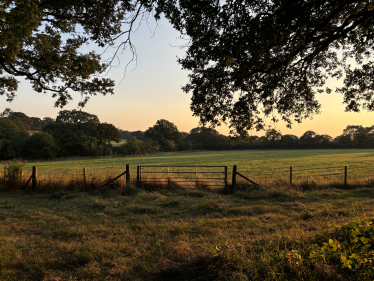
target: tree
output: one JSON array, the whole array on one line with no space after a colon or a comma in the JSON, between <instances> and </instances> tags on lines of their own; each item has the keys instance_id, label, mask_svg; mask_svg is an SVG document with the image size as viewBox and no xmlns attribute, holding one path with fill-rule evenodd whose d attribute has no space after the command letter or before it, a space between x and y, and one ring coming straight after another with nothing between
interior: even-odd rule
<instances>
[{"instance_id":1,"label":"tree","mask_svg":"<svg viewBox=\"0 0 374 281\"><path fill-rule=\"evenodd\" d=\"M124 130L119 129L120 133L121 133L121 137L124 139L128 139L131 138L132 135L130 131Z\"/></svg>"},{"instance_id":2,"label":"tree","mask_svg":"<svg viewBox=\"0 0 374 281\"><path fill-rule=\"evenodd\" d=\"M350 139L353 147L356 148L368 148L370 145L370 137L369 133L372 129L372 127L364 127L360 125L349 125L343 130L343 135L348 136Z\"/></svg>"},{"instance_id":3,"label":"tree","mask_svg":"<svg viewBox=\"0 0 374 281\"><path fill-rule=\"evenodd\" d=\"M153 127L148 128L144 133L145 137L153 141L157 141L161 147L162 150L167 151L173 151L177 150L177 145L183 140L183 135L177 128L174 124L164 119L159 119Z\"/></svg>"},{"instance_id":4,"label":"tree","mask_svg":"<svg viewBox=\"0 0 374 281\"><path fill-rule=\"evenodd\" d=\"M197 127L192 129L187 137L187 140L191 141L193 145L193 148L198 150L201 149L225 149L230 148L227 138L214 129L210 128L202 127Z\"/></svg>"},{"instance_id":5,"label":"tree","mask_svg":"<svg viewBox=\"0 0 374 281\"><path fill-rule=\"evenodd\" d=\"M136 154L140 154L141 152L142 142L138 140L137 139L135 136L133 136L126 142L125 146L128 153L133 155L134 156Z\"/></svg>"},{"instance_id":6,"label":"tree","mask_svg":"<svg viewBox=\"0 0 374 281\"><path fill-rule=\"evenodd\" d=\"M110 65L110 60L103 64L101 56L93 51L84 53L81 47L85 44L92 43L102 48L110 46L128 48L134 51L130 38L134 23L137 19L146 18L151 10L154 1L133 0L114 0L110 1L94 0L71 1L61 0L32 0L28 1L14 0L3 0L0 5L0 17L2 29L0 35L0 95L6 95L9 101L13 99L18 87L17 77L23 77L30 82L34 90L38 92L51 92L53 97L57 97L56 106L64 106L72 97L70 91L74 91L80 93L84 98L80 105L84 105L90 95L103 94L113 94L114 81L106 78L98 78L97 74L102 74Z\"/></svg>"},{"instance_id":7,"label":"tree","mask_svg":"<svg viewBox=\"0 0 374 281\"><path fill-rule=\"evenodd\" d=\"M107 148L111 141L119 142L121 136L117 128L110 124L101 123L96 115L77 110L61 110L57 116L56 121L48 124L42 130L52 135L60 149L60 156L91 156L105 154L110 154L110 152Z\"/></svg>"},{"instance_id":8,"label":"tree","mask_svg":"<svg viewBox=\"0 0 374 281\"><path fill-rule=\"evenodd\" d=\"M299 0L205 1L180 1L178 7L170 6L165 13L177 30L190 37L186 56L179 60L183 68L190 72L189 83L183 88L187 92L192 92L192 100L191 109L204 125L209 123L215 126L228 121L233 134L248 137L247 130L253 129L262 130L267 116L276 122L279 116L291 126L293 122L300 122L305 118L319 113L320 105L315 94L322 92L330 93L331 89L325 87L326 79L330 77L340 78L345 74L344 87L337 89L344 97L347 111L357 111L361 108L374 110L374 63L373 54L374 26L374 7L371 0L333 0L303 1ZM347 58L353 58L357 65L357 69L352 69Z\"/></svg>"},{"instance_id":9,"label":"tree","mask_svg":"<svg viewBox=\"0 0 374 281\"><path fill-rule=\"evenodd\" d=\"M11 140L15 138L19 133L21 131L25 131L24 128L20 130L20 128L11 120L7 118L0 118L0 142L3 140Z\"/></svg>"},{"instance_id":10,"label":"tree","mask_svg":"<svg viewBox=\"0 0 374 281\"><path fill-rule=\"evenodd\" d=\"M318 134L314 136L314 142L315 148L328 148L332 147L332 143L333 139L331 136L325 134L321 135L318 135Z\"/></svg>"},{"instance_id":11,"label":"tree","mask_svg":"<svg viewBox=\"0 0 374 281\"><path fill-rule=\"evenodd\" d=\"M143 134L145 133L139 130L137 131L135 131L131 132L131 136L135 136L137 139L138 140L145 141L146 139L145 135Z\"/></svg>"},{"instance_id":12,"label":"tree","mask_svg":"<svg viewBox=\"0 0 374 281\"><path fill-rule=\"evenodd\" d=\"M36 159L44 159L53 158L57 156L57 153L59 149L54 139L50 134L43 132L38 132L36 133L35 133L27 140L25 152L27 157L29 158Z\"/></svg>"},{"instance_id":13,"label":"tree","mask_svg":"<svg viewBox=\"0 0 374 281\"><path fill-rule=\"evenodd\" d=\"M123 47L135 51L131 42L131 34L136 20L147 18L152 12L157 20L163 14L180 33L188 37L186 56L178 60L183 68L189 71L189 83L183 87L184 91L192 93L191 109L204 125L210 123L213 127L227 121L231 128L231 134L248 138L247 129L263 130L266 116L277 122L279 116L290 125L320 112L320 105L315 94L332 90L324 86L328 77L342 78L345 74L344 86L336 90L344 95L347 111L358 111L362 108L373 110L374 66L373 54L374 50L374 7L371 0L319 0L313 1L291 0L256 0L240 1L194 0L186 1L164 0L84 0L80 1L52 0L9 1L3 0L0 7L2 30L0 34L0 93L12 100L17 89L16 77L25 77L37 92L51 92L56 99L56 106L63 106L72 98L70 91L76 91L84 97L80 105L84 105L91 94L113 94L114 81L95 77L109 68L119 49ZM99 47L118 47L112 58L103 63L101 56L94 52L81 53L81 45L91 42ZM353 58L358 66L354 69L350 66L349 58Z\"/></svg>"},{"instance_id":14,"label":"tree","mask_svg":"<svg viewBox=\"0 0 374 281\"><path fill-rule=\"evenodd\" d=\"M0 159L9 159L17 157L21 157L23 152L25 142L29 136L26 131L24 127L22 122L19 124L8 118L1 117L0 120Z\"/></svg>"},{"instance_id":15,"label":"tree","mask_svg":"<svg viewBox=\"0 0 374 281\"><path fill-rule=\"evenodd\" d=\"M337 136L334 140L334 142L339 146L343 148L352 148L352 141L350 137L350 136L342 134L343 135Z\"/></svg>"},{"instance_id":16,"label":"tree","mask_svg":"<svg viewBox=\"0 0 374 281\"><path fill-rule=\"evenodd\" d=\"M105 146L109 145L113 141L117 143L119 143L121 140L122 135L121 134L119 130L113 125L113 124L101 123L97 125L97 145L100 146Z\"/></svg>"},{"instance_id":17,"label":"tree","mask_svg":"<svg viewBox=\"0 0 374 281\"><path fill-rule=\"evenodd\" d=\"M282 135L280 140L279 143L282 149L283 148L288 148L295 149L299 147L299 139L298 137L294 135L286 134L287 135Z\"/></svg>"},{"instance_id":18,"label":"tree","mask_svg":"<svg viewBox=\"0 0 374 281\"><path fill-rule=\"evenodd\" d=\"M303 144L305 149L306 148L313 148L313 146L315 143L315 139L314 139L317 134L314 131L308 130L300 137L300 140Z\"/></svg>"}]
</instances>

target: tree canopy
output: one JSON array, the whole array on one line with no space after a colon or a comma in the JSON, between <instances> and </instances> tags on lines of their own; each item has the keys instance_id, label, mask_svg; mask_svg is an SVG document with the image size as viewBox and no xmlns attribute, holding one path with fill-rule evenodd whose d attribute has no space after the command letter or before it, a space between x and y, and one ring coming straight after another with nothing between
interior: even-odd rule
<instances>
[{"instance_id":1,"label":"tree canopy","mask_svg":"<svg viewBox=\"0 0 374 281\"><path fill-rule=\"evenodd\" d=\"M15 1L3 0L0 6L0 18L2 22L2 30L0 34L0 95L7 95L10 100L14 97L17 86L16 76L22 76L29 80L36 91L53 93L57 106L64 106L71 98L70 91L76 91L84 96L81 105L85 103L89 95L113 93L114 80L96 77L110 67L111 60L105 62L96 52L81 53L80 47L87 42L100 46L127 47L134 52L130 36L135 22L152 14L158 20L162 13L179 32L190 40L186 45L186 56L179 59L179 63L189 72L189 83L182 88L187 92L192 92L191 110L199 117L202 124L219 125L226 121L231 128L231 135L248 136L247 130L253 129L262 130L267 119L277 121L280 117L290 125L320 112L317 93L332 92L325 84L329 77L344 78L344 85L335 91L343 94L347 111L374 110L373 90L374 86L373 54L374 24L374 4L368 0L318 0L314 1L296 0L250 0L246 1L232 0L223 1L213 0L113 0L109 1L93 0L72 1L60 0L45 0Z\"/></svg>"},{"instance_id":2,"label":"tree canopy","mask_svg":"<svg viewBox=\"0 0 374 281\"><path fill-rule=\"evenodd\" d=\"M153 141L158 142L161 147L162 151L176 151L178 145L184 137L183 135L177 128L173 123L163 119L159 119L153 127L148 128L144 133L145 137Z\"/></svg>"},{"instance_id":3,"label":"tree canopy","mask_svg":"<svg viewBox=\"0 0 374 281\"><path fill-rule=\"evenodd\" d=\"M298 122L320 112L320 106L316 94L323 92L330 93L331 89L326 87L325 82L329 77L340 78L344 76L344 86L336 90L344 95L347 111L358 111L362 108L372 110L374 106L373 92L374 84L373 72L374 6L373 1L327 0L319 1L283 0L259 0L245 1L231 0L229 1L180 1L178 16L168 15L176 28L191 38L185 57L179 60L184 69L190 70L189 82L183 89L193 94L191 108L204 124L210 123L214 125L228 122L234 135L246 136L246 129L264 129L265 117L276 121L280 117L290 125L294 122ZM357 66L353 70L351 58Z\"/></svg>"},{"instance_id":4,"label":"tree canopy","mask_svg":"<svg viewBox=\"0 0 374 281\"><path fill-rule=\"evenodd\" d=\"M9 101L13 99L18 87L17 77L23 77L30 82L34 90L40 92L51 92L56 99L55 106L63 106L72 99L71 92L75 91L82 95L83 99L80 104L84 105L90 95L103 94L112 94L114 83L111 79L99 77L110 65L111 61L105 62L98 53L92 51L84 53L81 47L85 44L92 43L99 47L108 47L118 43L118 47L131 47L130 34L135 20L150 12L152 1L110 0L112 1L92 0L75 1L71 0L3 0L0 5L0 19L1 23L0 44L0 95L6 95ZM123 41L117 43L119 38Z\"/></svg>"}]
</instances>

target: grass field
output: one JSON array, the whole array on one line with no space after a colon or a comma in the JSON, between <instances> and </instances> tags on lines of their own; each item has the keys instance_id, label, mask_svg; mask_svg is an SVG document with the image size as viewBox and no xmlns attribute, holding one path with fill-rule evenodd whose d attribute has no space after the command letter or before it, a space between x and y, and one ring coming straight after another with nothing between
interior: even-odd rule
<instances>
[{"instance_id":1,"label":"grass field","mask_svg":"<svg viewBox=\"0 0 374 281\"><path fill-rule=\"evenodd\" d=\"M91 192L70 192L40 193L20 191L4 191L0 188L0 280L175 280L373 280L372 269L365 270L362 255L356 255L351 269L345 268L340 255L353 256L351 248L347 249L332 233L335 227L349 222L358 217L363 219L374 217L374 188L361 188L345 190L332 189L305 191L298 191L284 188L276 189L243 190L230 195L204 190L161 190L156 192L138 191L134 189L116 189ZM311 257L311 253L322 253L317 258ZM335 244L342 246L333 252ZM314 249L319 242L322 248Z\"/></svg>"},{"instance_id":2,"label":"grass field","mask_svg":"<svg viewBox=\"0 0 374 281\"><path fill-rule=\"evenodd\" d=\"M374 176L374 150L369 149L359 150L285 150L263 151L226 151L204 152L175 153L119 158L106 158L30 163L25 164L24 171L31 171L32 166L37 165L39 175L49 175L62 174L66 177L74 174L80 178L84 167L89 175L99 177L110 173L114 175L123 172L126 164L130 164L132 177L136 177L136 165L223 165L228 166L229 180L231 176L232 165L237 165L239 172L264 185L273 181L281 180L288 181L290 165L293 166L293 179L295 183L307 180L323 182L343 182L344 176L344 166L348 166L348 181L354 184L358 180L364 181Z\"/></svg>"},{"instance_id":3,"label":"grass field","mask_svg":"<svg viewBox=\"0 0 374 281\"><path fill-rule=\"evenodd\" d=\"M374 280L374 226L366 220L374 218L374 190L372 182L357 184L352 180L351 185L342 189L326 185L316 188L304 189L282 183L258 187L249 186L237 188L233 194L224 194L222 189L199 186L195 188L179 188L174 186L163 189L138 189L133 185L123 188L92 188L85 192L78 192L79 188L56 189L16 190L0 184L0 280L40 280L47 281L70 280L200 280ZM343 176L343 167L347 165L350 177L370 178L371 174L374 150L296 150L292 151L234 151L163 154L137 157L93 159L30 163L25 164L25 171L35 164L38 168L38 176L49 173L52 179L58 175L68 177L85 167L93 172L90 176L115 174L124 170L125 164L130 164L134 174L136 165L215 165L238 165L238 171L252 178L263 182L267 179L286 177L290 166L294 166L294 177L321 178ZM358 219L365 220L365 224L351 223Z\"/></svg>"}]
</instances>

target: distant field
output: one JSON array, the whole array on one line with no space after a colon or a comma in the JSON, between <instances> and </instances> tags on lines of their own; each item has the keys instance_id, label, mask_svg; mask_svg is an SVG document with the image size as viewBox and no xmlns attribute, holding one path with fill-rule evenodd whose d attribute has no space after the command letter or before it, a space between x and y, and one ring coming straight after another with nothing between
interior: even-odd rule
<instances>
[{"instance_id":1,"label":"distant field","mask_svg":"<svg viewBox=\"0 0 374 281\"><path fill-rule=\"evenodd\" d=\"M364 150L287 150L265 151L213 151L205 152L173 153L143 156L116 158L103 158L79 160L27 163L24 168L24 172L30 170L33 165L38 166L38 174L59 172L67 174L76 173L81 173L83 167L87 171L97 175L111 172L115 173L125 171L125 164L130 164L131 172L135 177L137 165L227 165L230 179L233 164L237 166L239 172L262 183L272 179L288 179L290 166L293 166L293 177L295 181L309 178L314 179L343 180L344 166L348 166L348 176L349 180L369 178L374 176L374 149L366 149Z\"/></svg>"},{"instance_id":2,"label":"distant field","mask_svg":"<svg viewBox=\"0 0 374 281\"><path fill-rule=\"evenodd\" d=\"M114 146L119 146L126 143L127 140L125 139L121 139L119 143L114 142L114 141L110 143Z\"/></svg>"}]
</instances>

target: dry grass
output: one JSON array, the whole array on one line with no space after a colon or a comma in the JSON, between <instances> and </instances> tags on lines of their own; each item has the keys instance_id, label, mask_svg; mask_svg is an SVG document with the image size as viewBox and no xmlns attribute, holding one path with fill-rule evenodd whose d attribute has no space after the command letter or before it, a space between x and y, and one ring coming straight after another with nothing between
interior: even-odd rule
<instances>
[{"instance_id":1,"label":"dry grass","mask_svg":"<svg viewBox=\"0 0 374 281\"><path fill-rule=\"evenodd\" d=\"M322 237L328 241L335 227L349 222L358 217L364 219L374 218L374 177L350 178L345 186L340 178L332 179L309 177L294 180L291 187L288 177L252 177L261 187L248 184L239 178L233 194L226 194L223 186L216 186L217 180L202 179L202 175L193 174L191 180L185 183L171 173L152 175L153 179L136 188L133 174L132 183L127 187L124 176L104 189L104 185L123 171L114 169L110 172L99 173L92 170L87 172L85 183L82 173L60 172L38 173L38 187L34 190L25 186L30 174L24 172L22 178L4 181L4 177L0 173L0 280L256 280L350 280L344 273L340 267L324 263L309 264L306 248L312 245L312 238L323 233ZM277 253L285 253L285 257L278 261ZM297 263L299 252L301 265Z\"/></svg>"},{"instance_id":2,"label":"dry grass","mask_svg":"<svg viewBox=\"0 0 374 281\"><path fill-rule=\"evenodd\" d=\"M303 190L285 185L256 189L243 187L230 196L222 194L220 189L173 188L151 191L140 190L133 187L104 189L94 188L85 193L67 189L55 191L47 187L47 179L43 190L30 191L1 189L0 198L0 280L220 280L254 280L252 273L273 272L276 279L282 280L281 272L277 272L270 255L272 249L283 247L291 249L293 245L282 242L286 236L291 241L308 239L324 229L332 229L357 217L374 218L374 190L370 187L359 187L344 190L333 188ZM337 279L338 273L321 269L326 280L328 274Z\"/></svg>"}]
</instances>

